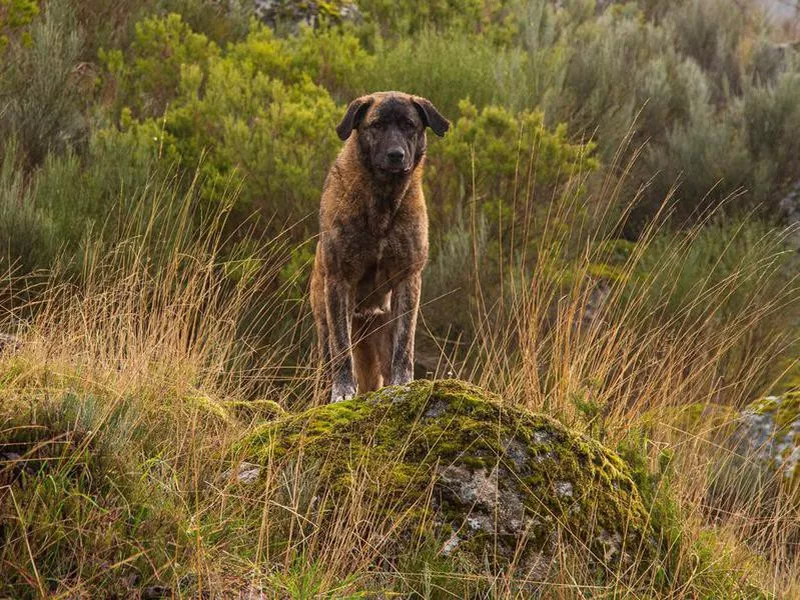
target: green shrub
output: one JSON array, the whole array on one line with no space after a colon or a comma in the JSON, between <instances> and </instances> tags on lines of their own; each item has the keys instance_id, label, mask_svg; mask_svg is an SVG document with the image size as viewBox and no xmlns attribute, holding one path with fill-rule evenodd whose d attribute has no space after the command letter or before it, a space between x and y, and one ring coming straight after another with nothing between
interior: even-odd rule
<instances>
[{"instance_id":1,"label":"green shrub","mask_svg":"<svg viewBox=\"0 0 800 600\"><path fill-rule=\"evenodd\" d=\"M466 304L477 306L478 298L494 306L501 298L501 287L510 256L526 256L529 262L534 259L543 221L536 217L547 212L556 197L583 197L585 191L578 181L599 167L592 143L580 144L569 142L564 124L551 130L544 126L544 115L539 111L512 112L499 106L487 106L480 110L468 101L462 101L458 118L451 132L442 140L430 141L426 180L428 205L432 223L432 259L426 276L425 301L434 303L425 309L438 334L451 327L453 335L473 331L472 312L457 308ZM476 288L478 274L482 290Z\"/></svg>"},{"instance_id":2,"label":"green shrub","mask_svg":"<svg viewBox=\"0 0 800 600\"><path fill-rule=\"evenodd\" d=\"M228 43L233 43L244 38L249 30L254 10L254 2L249 0L202 1L192 0L149 0L150 4L155 4L155 9L149 9L159 15L174 13L180 14L185 22L196 32L201 33L218 45L222 47Z\"/></svg>"},{"instance_id":3,"label":"green shrub","mask_svg":"<svg viewBox=\"0 0 800 600\"><path fill-rule=\"evenodd\" d=\"M12 270L26 273L38 266L46 266L52 261L59 246L55 225L46 213L34 205L24 182L24 172L18 163L14 141L6 143L5 151L0 167L0 241L0 269L6 270L10 266Z\"/></svg>"},{"instance_id":4,"label":"green shrub","mask_svg":"<svg viewBox=\"0 0 800 600\"><path fill-rule=\"evenodd\" d=\"M552 99L549 108L556 117L569 123L575 131L594 137L600 142L603 157L609 160L617 151L624 136L634 123L637 113L651 98L653 92L661 95L656 101L670 104L672 77L676 58L669 50L670 44L664 30L630 15L610 11L601 17L575 27L564 74L562 93ZM639 124L650 131L663 127L663 123L643 123Z\"/></svg>"},{"instance_id":5,"label":"green shrub","mask_svg":"<svg viewBox=\"0 0 800 600\"><path fill-rule=\"evenodd\" d=\"M30 43L30 36L27 30L27 27L35 16L39 13L39 7L37 3L32 0L0 0L0 57L2 57L5 50L12 40L20 40L23 44Z\"/></svg>"},{"instance_id":6,"label":"green shrub","mask_svg":"<svg viewBox=\"0 0 800 600\"><path fill-rule=\"evenodd\" d=\"M219 48L204 35L193 32L178 14L172 13L163 18L151 17L136 24L136 33L130 52L134 58L127 63L120 50L101 52L100 56L117 83L118 94L137 116L156 117L163 114L167 106L179 92L182 66L197 65L205 71L211 58L219 55Z\"/></svg>"},{"instance_id":7,"label":"green shrub","mask_svg":"<svg viewBox=\"0 0 800 600\"><path fill-rule=\"evenodd\" d=\"M414 36L401 39L395 42L380 42L376 49L373 67L365 77L364 91L391 90L400 90L426 97L432 100L443 113L453 119L457 114L459 101L466 98L481 108L494 102L514 108L520 106L510 106L512 97L521 104L520 94L525 92L519 86L522 70L521 57L513 52L499 49L484 37L469 36L453 30L443 33L432 30L425 30Z\"/></svg>"},{"instance_id":8,"label":"green shrub","mask_svg":"<svg viewBox=\"0 0 800 600\"><path fill-rule=\"evenodd\" d=\"M754 160L751 189L755 192L755 200L768 202L779 189L780 185L797 177L797 159L800 154L800 103L796 102L800 94L800 70L789 69L779 74L774 80L747 88L741 101L741 118L748 148Z\"/></svg>"},{"instance_id":9,"label":"green shrub","mask_svg":"<svg viewBox=\"0 0 800 600\"><path fill-rule=\"evenodd\" d=\"M302 27L297 35L284 40L284 53L289 56L295 70L299 74L306 73L316 84L325 88L338 103L346 104L356 96L375 90L365 81L374 68L378 57L368 53L355 35L337 28L318 28Z\"/></svg>"},{"instance_id":10,"label":"green shrub","mask_svg":"<svg viewBox=\"0 0 800 600\"><path fill-rule=\"evenodd\" d=\"M422 3L411 0L358 0L358 5L366 14L367 18L373 20L384 35L398 38L408 36L426 29L440 30L455 29L469 33L483 32L485 36L501 40L508 40L515 30L516 22L513 18L514 3L501 0L436 0Z\"/></svg>"},{"instance_id":11,"label":"green shrub","mask_svg":"<svg viewBox=\"0 0 800 600\"><path fill-rule=\"evenodd\" d=\"M515 197L552 190L556 184L576 175L598 168L599 164L592 155L595 147L594 143L580 144L570 143L564 123L551 130L544 127L544 114L539 111L523 111L517 114L499 106L487 106L480 110L469 101L462 101L459 107L460 115L450 133L439 143L431 143L430 158L431 171L428 184L436 201L433 213L441 217L441 226L449 224L448 218L459 218L464 204L469 200L474 201L492 218L492 226L499 219L518 216L512 213ZM525 210L525 202L519 202L519 210Z\"/></svg>"},{"instance_id":12,"label":"green shrub","mask_svg":"<svg viewBox=\"0 0 800 600\"><path fill-rule=\"evenodd\" d=\"M201 165L206 200L213 203L223 189L241 187L239 198L241 211L248 212L256 207L282 227L315 212L324 175L339 146L334 127L342 112L325 89L311 81L313 77L342 81L358 62L346 63L344 54L333 51L325 57L314 55L312 48L333 45L332 37L318 45L310 32L289 43L278 38L266 27L256 25L244 41L231 45L222 53L202 35L193 33L173 14L162 20L153 20L139 31L163 33L179 59L169 65L166 81L152 82L155 89L170 92L172 102L161 116L140 119L128 109L122 110L121 134L110 128L100 134L110 138L122 135L139 155L179 163L188 169ZM152 71L162 46L161 42L135 44L130 60L115 59L122 81L140 81L134 73ZM306 49L292 53L292 45ZM306 223L302 230L312 229L312 223Z\"/></svg>"},{"instance_id":13,"label":"green shrub","mask_svg":"<svg viewBox=\"0 0 800 600\"><path fill-rule=\"evenodd\" d=\"M724 0L687 0L666 15L665 28L669 31L673 46L681 53L697 62L713 83L714 99L719 100L730 87L737 88L741 85L742 66L738 51L748 25L748 20L741 9Z\"/></svg>"},{"instance_id":14,"label":"green shrub","mask_svg":"<svg viewBox=\"0 0 800 600\"><path fill-rule=\"evenodd\" d=\"M50 150L59 151L80 143L85 139L87 126L82 110L81 84L93 85L93 80L85 81L82 72L75 70L82 48L81 33L76 29L72 12L63 0L49 3L46 12L30 26L30 44L9 46L3 59L8 67L0 69L0 139L16 138L28 166L39 164Z\"/></svg>"},{"instance_id":15,"label":"green shrub","mask_svg":"<svg viewBox=\"0 0 800 600\"><path fill-rule=\"evenodd\" d=\"M4 561L0 593L16 598L32 598L77 587L87 594L130 596L140 585L151 585L174 569L175 551L188 558L185 543L188 524L184 512L166 487L158 491L150 484L164 465L154 448L149 457L143 447L147 441L158 443L154 431L164 432L161 426L148 433L141 419L143 415L136 402L65 393L54 399L35 397L17 405L17 415L0 415L3 428L0 441L6 450L25 457L15 465L3 455L0 479L5 485L0 497L0 560ZM32 563L18 560L27 555Z\"/></svg>"},{"instance_id":16,"label":"green shrub","mask_svg":"<svg viewBox=\"0 0 800 600\"><path fill-rule=\"evenodd\" d=\"M38 168L29 173L24 167L23 155L14 140L6 142L0 178L0 237L3 241L0 257L15 263L21 275L39 268L50 268L60 258L61 268L69 272L79 271L83 245L91 240L113 241L124 235L137 211L153 202L153 191L160 186L180 187L179 182L171 178L172 172L157 173L150 161L136 154L121 135L111 136L94 136L88 145L83 160L74 152L69 150L61 154L48 154ZM161 220L154 218L151 227L160 227ZM180 207L174 206L169 209L176 212Z\"/></svg>"}]
</instances>

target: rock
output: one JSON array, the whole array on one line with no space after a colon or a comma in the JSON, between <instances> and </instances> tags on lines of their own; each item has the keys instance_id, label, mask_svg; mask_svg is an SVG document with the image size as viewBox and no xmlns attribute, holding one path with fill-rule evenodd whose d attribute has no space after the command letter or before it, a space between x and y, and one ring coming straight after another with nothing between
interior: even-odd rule
<instances>
[{"instance_id":1,"label":"rock","mask_svg":"<svg viewBox=\"0 0 800 600\"><path fill-rule=\"evenodd\" d=\"M168 598L172 597L172 592L170 588L163 586L151 586L144 589L141 596L143 600L156 600L164 598Z\"/></svg>"},{"instance_id":2,"label":"rock","mask_svg":"<svg viewBox=\"0 0 800 600\"><path fill-rule=\"evenodd\" d=\"M763 471L771 471L781 474L783 479L790 483L800 481L800 391L793 391L780 396L771 396L754 402L742 413L735 435L735 440L738 452L745 456Z\"/></svg>"},{"instance_id":3,"label":"rock","mask_svg":"<svg viewBox=\"0 0 800 600\"><path fill-rule=\"evenodd\" d=\"M240 483L247 484L251 484L258 480L261 472L261 467L256 464L244 461L242 461L235 469L226 470L222 475L223 481L229 481L233 479Z\"/></svg>"},{"instance_id":4,"label":"rock","mask_svg":"<svg viewBox=\"0 0 800 600\"><path fill-rule=\"evenodd\" d=\"M350 21L358 22L362 20L361 12L355 3L344 0L321 0L317 1L305 0L254 0L254 10L256 17L273 27L282 23L287 23L297 27L303 24L315 28L323 18L333 22Z\"/></svg>"},{"instance_id":5,"label":"rock","mask_svg":"<svg viewBox=\"0 0 800 600\"><path fill-rule=\"evenodd\" d=\"M412 514L435 525L432 532L442 554L456 555L470 563L500 569L512 562L537 581L545 577L564 545L588 553L590 566L615 568L632 562L632 554L647 554L653 546L645 509L625 463L613 452L567 428L552 418L504 405L501 399L466 383L452 381L417 381L405 386L393 387L347 401L319 407L264 425L245 441L255 462L310 466L320 476L332 502L347 495L355 483L354 464L364 469L369 498L389 516ZM402 552L402 535L398 536L398 552Z\"/></svg>"}]
</instances>

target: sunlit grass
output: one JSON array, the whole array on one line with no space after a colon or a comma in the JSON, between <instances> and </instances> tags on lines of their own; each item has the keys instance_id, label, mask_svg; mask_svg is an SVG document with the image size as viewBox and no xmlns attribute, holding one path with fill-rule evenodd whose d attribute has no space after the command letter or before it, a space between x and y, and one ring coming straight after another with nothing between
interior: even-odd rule
<instances>
[{"instance_id":1,"label":"sunlit grass","mask_svg":"<svg viewBox=\"0 0 800 600\"><path fill-rule=\"evenodd\" d=\"M192 194L155 184L129 220L130 230L114 245L86 245L80 275L67 277L57 264L49 274L21 280L6 270L0 289L37 285L34 305L13 305L2 321L20 340L19 348L0 355L0 565L9 594L72 598L165 585L178 597L257 589L274 598L401 596L527 598L528 573L513 569L493 574L464 567L421 539L398 557L395 547L411 514L387 510L396 497L377 501L366 492L373 477L366 463L354 463L348 493L336 496L308 463L267 461L256 484L248 486L236 482L237 466L252 453L240 443L261 421L237 416L226 401L264 398L296 411L324 402L324 371L311 350L312 325L304 301L280 275L291 254L282 237L251 245L246 257L230 256L225 203L202 216ZM718 225L713 214L682 233L671 233L669 197L638 242L613 261L606 243L638 199L621 198L623 188L610 179L600 184L568 179L563 190L541 212L539 199L520 183L520 221L514 224L509 248L525 247L530 254L510 253L502 265L501 287L485 284L479 255L473 256L470 294L475 334L469 341L432 338L440 347L436 377L450 373L500 393L507 402L553 415L630 457L638 475L653 474L653 522L667 538L671 579L665 581L655 564L641 563L598 584L579 552L564 548L553 580L538 583L547 598L713 597L736 588L742 577L787 598L798 592L797 505L783 489L768 503L742 470L727 473L723 493L709 494L732 451L724 443L736 420L736 410L775 386L794 363L776 364L776 357L791 357L796 334L786 321L797 316L800 292L779 232L742 220L740 225ZM474 221L464 235L476 233Z\"/></svg>"}]
</instances>

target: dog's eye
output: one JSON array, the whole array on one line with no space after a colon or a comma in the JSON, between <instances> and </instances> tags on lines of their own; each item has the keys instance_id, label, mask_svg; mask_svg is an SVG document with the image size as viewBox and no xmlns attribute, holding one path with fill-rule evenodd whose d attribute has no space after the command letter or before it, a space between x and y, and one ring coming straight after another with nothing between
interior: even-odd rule
<instances>
[{"instance_id":1,"label":"dog's eye","mask_svg":"<svg viewBox=\"0 0 800 600\"><path fill-rule=\"evenodd\" d=\"M379 131L383 129L384 129L385 125L384 123L379 121L376 121L371 124L371 128L375 129Z\"/></svg>"},{"instance_id":2,"label":"dog's eye","mask_svg":"<svg viewBox=\"0 0 800 600\"><path fill-rule=\"evenodd\" d=\"M404 120L402 121L401 122L401 127L405 130L411 130L415 129L415 125L412 121L408 120Z\"/></svg>"}]
</instances>

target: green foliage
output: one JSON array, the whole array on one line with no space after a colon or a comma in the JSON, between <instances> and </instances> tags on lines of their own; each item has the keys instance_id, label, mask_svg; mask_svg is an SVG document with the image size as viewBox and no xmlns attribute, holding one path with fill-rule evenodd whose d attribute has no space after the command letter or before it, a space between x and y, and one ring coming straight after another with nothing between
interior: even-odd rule
<instances>
[{"instance_id":1,"label":"green foliage","mask_svg":"<svg viewBox=\"0 0 800 600\"><path fill-rule=\"evenodd\" d=\"M511 38L517 24L512 17L514 3L501 0L434 0L430 2L419 3L412 0L359 0L358 5L378 26L381 32L388 36L406 37L427 29L434 30L455 29L469 33L481 32L487 36L502 40Z\"/></svg>"},{"instance_id":2,"label":"green foliage","mask_svg":"<svg viewBox=\"0 0 800 600\"><path fill-rule=\"evenodd\" d=\"M25 409L21 403L13 420L6 413L0 419L3 426L0 441L4 450L25 458L16 463L0 461L0 481L5 485L0 497L0 558L4 562L0 593L17 598L33 598L48 593L66 591L62 587L75 585L99 592L130 595L132 581L151 582L159 575L165 576L174 552L187 556L179 542L190 524L181 521L180 512L172 503L172 498L148 485L151 475L141 468L145 462L143 442L160 428L148 433L142 425L136 404L124 400L110 406L97 397L66 394L55 399L34 398ZM148 465L154 470L158 468L157 459Z\"/></svg>"},{"instance_id":3,"label":"green foliage","mask_svg":"<svg viewBox=\"0 0 800 600\"><path fill-rule=\"evenodd\" d=\"M10 259L22 273L53 266L58 256L67 263L80 256L80 245L92 238L116 239L126 228L125 220L130 217L141 203L153 201L148 192L155 174L146 160L137 158L130 148L119 144L117 135L113 141L107 137L97 137L89 142L88 166L84 166L74 152L68 151L61 156L48 154L43 163L28 180L24 180L23 155L13 140L6 144L0 175L0 239L4 240L0 259Z\"/></svg>"},{"instance_id":4,"label":"green foliage","mask_svg":"<svg viewBox=\"0 0 800 600\"><path fill-rule=\"evenodd\" d=\"M8 47L2 61L6 64L0 71L0 139L15 138L25 156L26 166L32 166L41 163L48 151L63 151L69 146L79 144L85 137L87 127L82 110L81 86L93 86L92 74L75 71L82 48L81 34L74 26L73 12L63 1L50 2L44 16L30 25L30 45Z\"/></svg>"},{"instance_id":5,"label":"green foliage","mask_svg":"<svg viewBox=\"0 0 800 600\"><path fill-rule=\"evenodd\" d=\"M313 77L342 82L357 66L358 62L346 62L344 52L334 49L332 37L320 41L309 32L290 43L280 39L264 26L256 26L246 38L221 52L202 35L192 33L176 14L141 27L130 60L124 61L118 53L114 59L121 81L140 82L148 80L137 75L140 69L147 73L162 53L163 42L147 41L154 30L178 58L152 84L154 89L167 90L172 99L167 109L159 118L134 118L136 111L122 110L121 134L141 155L175 161L189 168L200 164L206 198L212 203L221 190L240 187L240 207L245 212L257 207L281 227L314 213L322 180L338 146L334 128L341 112L325 89L312 81ZM315 51L324 47L331 50L323 56ZM102 134L111 137L118 135L111 129ZM293 53L292 46L302 49Z\"/></svg>"},{"instance_id":6,"label":"green foliage","mask_svg":"<svg viewBox=\"0 0 800 600\"><path fill-rule=\"evenodd\" d=\"M457 114L459 102L466 98L481 107L493 102L505 103L507 96L515 95L515 87L519 81L519 57L517 53L500 49L483 37L473 37L451 30L443 33L432 30L425 30L412 37L401 39L394 43L381 41L376 48L373 67L365 76L365 91L398 89L430 98L444 114L452 117Z\"/></svg>"},{"instance_id":7,"label":"green foliage","mask_svg":"<svg viewBox=\"0 0 800 600\"><path fill-rule=\"evenodd\" d=\"M356 96L373 90L370 83L365 81L381 59L368 53L355 35L340 29L326 28L315 30L309 27L302 27L297 35L284 40L282 51L290 60L296 73L293 77L301 77L304 73L317 84L327 89L338 103L346 104Z\"/></svg>"},{"instance_id":8,"label":"green foliage","mask_svg":"<svg viewBox=\"0 0 800 600\"><path fill-rule=\"evenodd\" d=\"M343 591L353 587L357 580L357 576L353 575L332 584L328 579L328 575L324 567L301 555L286 571L272 574L268 579L269 588L275 593L279 593L281 598L288 600L306 600L310 598L325 600L358 600L367 597L365 593L347 593Z\"/></svg>"},{"instance_id":9,"label":"green foliage","mask_svg":"<svg viewBox=\"0 0 800 600\"><path fill-rule=\"evenodd\" d=\"M544 126L544 115L539 111L525 111L515 114L502 107L488 106L478 110L470 101L462 101L459 107L460 115L450 135L441 144L435 145L430 155L436 177L452 183L457 182L459 175L468 181L459 182L465 186L466 197L490 204L500 201L507 203L513 198L518 188L524 186L527 175L535 172L535 184L543 189L552 188L558 181L598 168L599 164L592 154L595 147L593 143L573 144L568 140L566 124L561 124L551 131ZM451 198L455 194L438 192L440 197Z\"/></svg>"},{"instance_id":10,"label":"green foliage","mask_svg":"<svg viewBox=\"0 0 800 600\"><path fill-rule=\"evenodd\" d=\"M698 537L693 539L687 533L687 516L675 499L674 481L679 475L673 466L673 451L663 450L658 453L655 461L650 460L652 442L647 433L634 429L619 444L616 450L631 469L631 474L650 517L650 521L664 557L655 574L655 585L661 587L676 586L682 581L690 581L695 597L769 600L772 596L753 582L752 576L757 560L753 554L750 562L744 564L733 557L731 546L723 541L711 528L703 530Z\"/></svg>"},{"instance_id":11,"label":"green foliage","mask_svg":"<svg viewBox=\"0 0 800 600\"><path fill-rule=\"evenodd\" d=\"M0 0L0 57L2 57L5 50L13 39L19 39L24 43L30 43L30 38L26 28L32 20L39 12L39 6L34 0Z\"/></svg>"},{"instance_id":12,"label":"green foliage","mask_svg":"<svg viewBox=\"0 0 800 600\"><path fill-rule=\"evenodd\" d=\"M738 53L739 47L748 26L747 21L739 11L730 9L730 4L724 0L687 0L668 13L665 26L670 33L675 48L682 54L695 61L709 77L714 89L716 99L720 99L730 87L738 87L744 74Z\"/></svg>"},{"instance_id":13,"label":"green foliage","mask_svg":"<svg viewBox=\"0 0 800 600\"><path fill-rule=\"evenodd\" d=\"M447 316L443 321L461 331L468 331L472 327L460 317L468 318L466 313L454 307L474 293L473 275L477 266L482 275L482 282L493 299L500 283L502 254L529 251L533 256L537 237L513 238L504 232L516 222L523 223L535 199L561 193L567 181L576 180L600 167L592 143L570 143L564 124L551 130L544 125L544 114L539 111L512 112L500 106L487 106L480 109L465 99L460 106L460 115L451 131L444 139L430 142L427 181L430 213L434 232L438 232L425 289L426 298L438 299L430 311L439 322L438 311ZM477 211L474 230L466 226L473 210Z\"/></svg>"},{"instance_id":14,"label":"green foliage","mask_svg":"<svg viewBox=\"0 0 800 600\"><path fill-rule=\"evenodd\" d=\"M756 197L768 202L770 193L774 193L775 182L782 183L796 176L797 159L800 154L800 105L795 101L800 95L800 71L788 68L776 76L774 80L747 88L739 106L740 115L747 147L755 164L750 167L753 173L750 187Z\"/></svg>"},{"instance_id":15,"label":"green foliage","mask_svg":"<svg viewBox=\"0 0 800 600\"><path fill-rule=\"evenodd\" d=\"M7 143L5 156L0 164L0 241L0 266L10 259L12 267L28 273L33 267L48 265L54 258L59 242L55 232L56 228L51 218L33 204L23 181L23 172L19 167L15 150L11 143Z\"/></svg>"},{"instance_id":16,"label":"green foliage","mask_svg":"<svg viewBox=\"0 0 800 600\"><path fill-rule=\"evenodd\" d=\"M626 284L630 301L643 302L653 310L651 318L668 324L672 335L680 335L700 322L708 328L734 322L751 323L753 306L759 308L758 326L750 324L747 338L740 343L731 345L725 354L723 375L733 382L755 355L794 356L797 352L796 323L800 322L800 306L797 302L797 288L793 278L798 269L798 258L778 232L754 220L716 221L687 232L663 233L650 244L638 262L634 276ZM763 380L746 382L752 394L757 394L781 376L786 365L780 360L773 360L766 365ZM788 299L774 301L788 293Z\"/></svg>"},{"instance_id":17,"label":"green foliage","mask_svg":"<svg viewBox=\"0 0 800 600\"><path fill-rule=\"evenodd\" d=\"M180 90L181 70L184 65L196 65L206 71L211 58L219 55L219 48L205 36L192 31L179 14L172 13L163 18L148 18L136 24L136 34L130 50L134 59L126 63L121 50L101 51L100 56L117 82L119 96L129 101L128 106L139 116L155 117L163 114L167 106Z\"/></svg>"}]
</instances>

